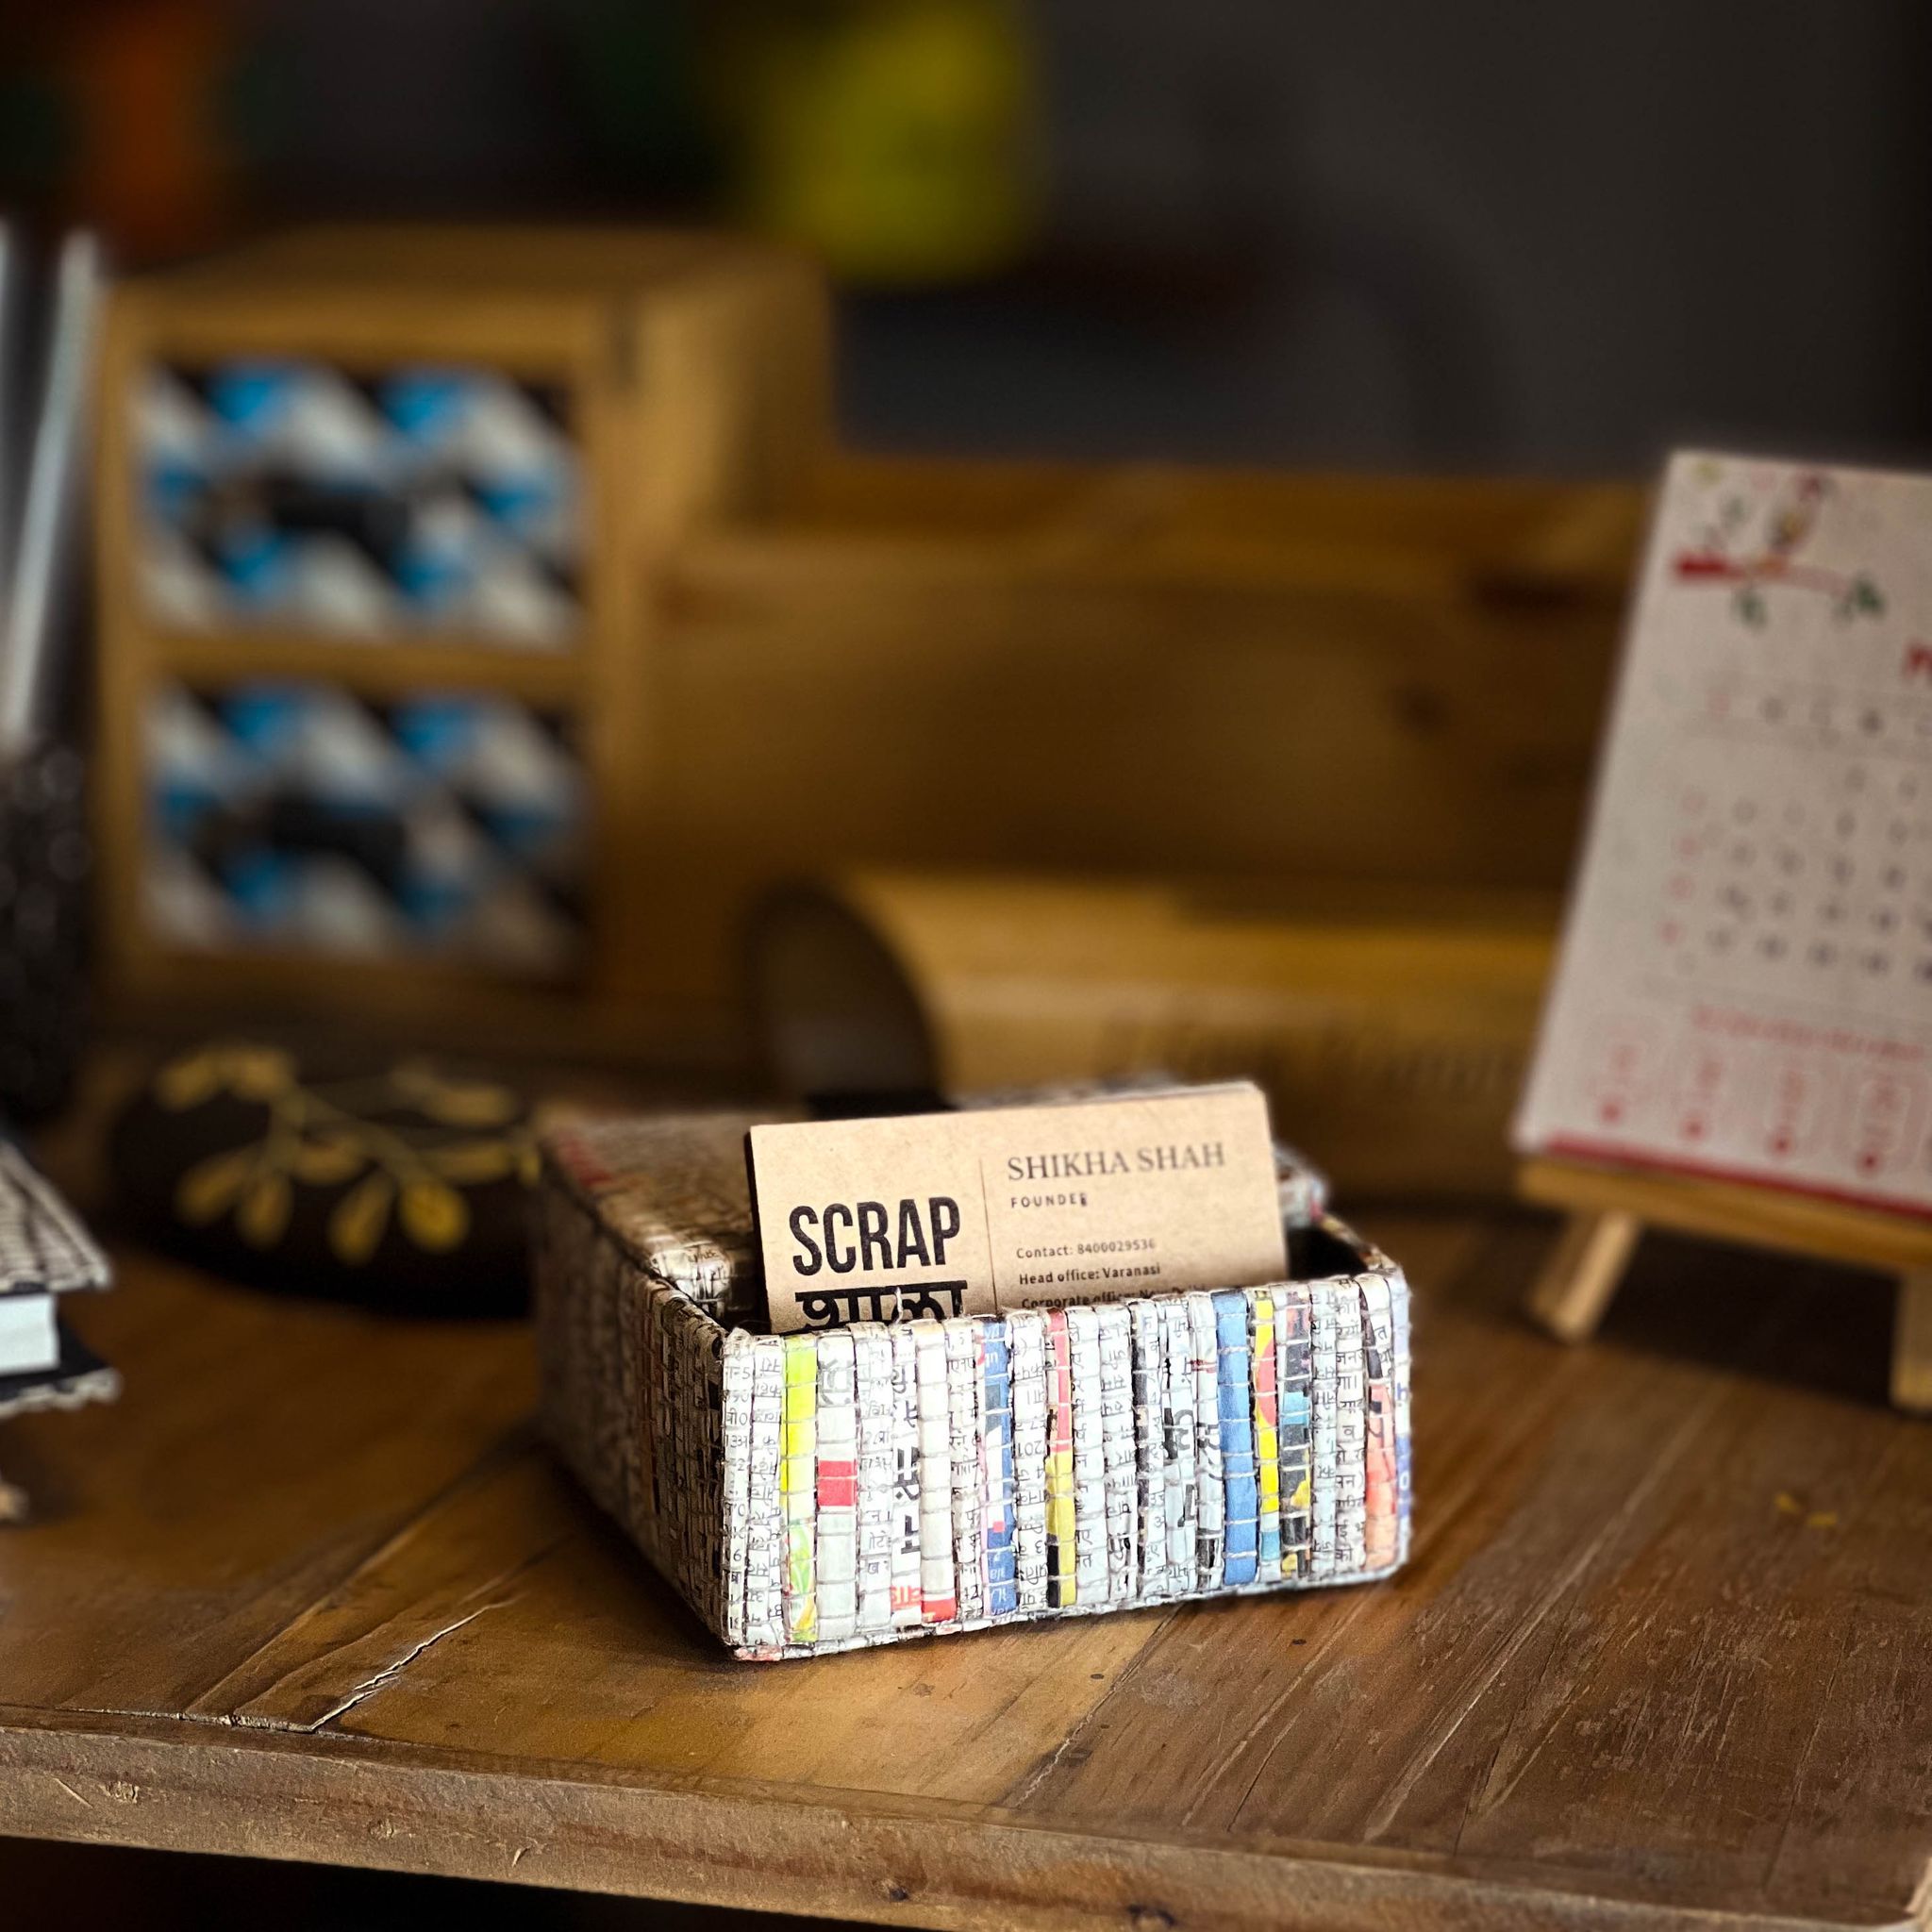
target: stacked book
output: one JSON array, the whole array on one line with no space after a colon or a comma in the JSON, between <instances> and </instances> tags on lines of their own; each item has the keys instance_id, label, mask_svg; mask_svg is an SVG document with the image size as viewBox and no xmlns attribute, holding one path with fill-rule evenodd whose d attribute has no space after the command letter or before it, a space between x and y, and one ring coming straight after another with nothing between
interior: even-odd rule
<instances>
[{"instance_id":1,"label":"stacked book","mask_svg":"<svg viewBox=\"0 0 1932 1932\"><path fill-rule=\"evenodd\" d=\"M119 1376L73 1336L59 1317L58 1300L64 1293L108 1288L111 1276L107 1259L67 1204L10 1142L0 1141L0 1420L41 1409L78 1407L90 1402L112 1400L119 1391ZM19 1515L25 1505L19 1492L0 1483L0 1521Z\"/></svg>"}]
</instances>

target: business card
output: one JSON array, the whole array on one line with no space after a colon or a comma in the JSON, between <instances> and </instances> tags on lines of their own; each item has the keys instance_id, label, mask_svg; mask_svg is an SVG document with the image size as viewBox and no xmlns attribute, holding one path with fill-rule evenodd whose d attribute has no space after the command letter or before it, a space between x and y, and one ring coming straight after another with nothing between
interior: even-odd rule
<instances>
[{"instance_id":1,"label":"business card","mask_svg":"<svg viewBox=\"0 0 1932 1932\"><path fill-rule=\"evenodd\" d=\"M975 1314L1192 1289L1258 1286L1286 1276L1286 1254L1265 1098L1254 1085L1233 1084L999 1109L753 1126L747 1138L752 1196L773 1331L781 1333L875 1321Z\"/></svg>"}]
</instances>

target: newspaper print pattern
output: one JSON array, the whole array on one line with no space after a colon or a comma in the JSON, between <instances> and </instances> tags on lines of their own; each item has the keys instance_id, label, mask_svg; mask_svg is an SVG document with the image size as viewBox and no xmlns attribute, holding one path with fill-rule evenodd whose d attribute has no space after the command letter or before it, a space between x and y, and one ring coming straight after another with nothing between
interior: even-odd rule
<instances>
[{"instance_id":1,"label":"newspaper print pattern","mask_svg":"<svg viewBox=\"0 0 1932 1932\"><path fill-rule=\"evenodd\" d=\"M1109 1589L1102 1404L1102 1378L1099 1347L1099 1310L1091 1306L1074 1306L1065 1312L1072 1365L1074 1458L1074 1500L1076 1600L1091 1606L1108 1601Z\"/></svg>"},{"instance_id":2,"label":"newspaper print pattern","mask_svg":"<svg viewBox=\"0 0 1932 1932\"><path fill-rule=\"evenodd\" d=\"M677 1331L654 1310L648 1310L641 1340L653 1406L670 1419L670 1425L647 1472L641 1472L644 1485L640 1501L674 1574L682 1577L684 1544L681 1529L681 1490L678 1478L686 1414L678 1385L678 1369L684 1355ZM594 1320L586 1341L594 1358L610 1348L610 1338ZM593 1436L610 1428L606 1405L598 1404L591 1411ZM607 1256L606 1263L614 1285L617 1274ZM600 1299L604 1308L614 1307L610 1294Z\"/></svg>"},{"instance_id":3,"label":"newspaper print pattern","mask_svg":"<svg viewBox=\"0 0 1932 1932\"><path fill-rule=\"evenodd\" d=\"M1274 1337L1277 1288L1260 1288L1249 1291L1252 1370L1254 1448L1257 1483L1257 1581L1276 1581L1281 1573L1280 1484L1277 1372Z\"/></svg>"},{"instance_id":4,"label":"newspaper print pattern","mask_svg":"<svg viewBox=\"0 0 1932 1932\"><path fill-rule=\"evenodd\" d=\"M727 1497L724 1544L724 1611L727 1640L739 1644L748 1641L749 1581L754 1361L750 1337L733 1336L726 1347L722 1365L721 1440L731 1485Z\"/></svg>"},{"instance_id":5,"label":"newspaper print pattern","mask_svg":"<svg viewBox=\"0 0 1932 1932\"><path fill-rule=\"evenodd\" d=\"M982 1337L984 1477L983 1506L988 1613L996 1618L1014 1613L1018 1607L1015 1539L1015 1484L1010 1357L1011 1350L1007 1321L985 1322Z\"/></svg>"},{"instance_id":6,"label":"newspaper print pattern","mask_svg":"<svg viewBox=\"0 0 1932 1932\"><path fill-rule=\"evenodd\" d=\"M629 1419L645 1411L647 1400L639 1384L653 1374L675 1400L675 1363L657 1343L656 1334L645 1310L641 1334L627 1334L623 1274L617 1257L608 1254L598 1257L599 1293L585 1309L579 1326L582 1346L595 1358L607 1357L620 1362L621 1375L604 1381L586 1408L585 1423L598 1464L607 1470L615 1501L608 1507L635 1514L640 1506L639 1482L649 1474L639 1467L638 1444Z\"/></svg>"},{"instance_id":7,"label":"newspaper print pattern","mask_svg":"<svg viewBox=\"0 0 1932 1932\"><path fill-rule=\"evenodd\" d=\"M1407 1291L1398 1269L1332 1222L1324 1225L1358 1258L1349 1276L1214 1295L1158 1296L961 1324L974 1342L953 1375L945 1327L930 1321L786 1339L727 1332L641 1263L571 1180L553 1168L540 1204L534 1246L546 1429L598 1498L713 1629L747 1658L802 1657L985 1624L1277 1585L1266 1562L1271 1513L1278 1534L1280 1586L1388 1575L1408 1550L1411 1475Z\"/></svg>"},{"instance_id":8,"label":"newspaper print pattern","mask_svg":"<svg viewBox=\"0 0 1932 1932\"><path fill-rule=\"evenodd\" d=\"M743 1322L763 1307L760 1263L753 1229L742 1146L748 1126L772 1116L722 1113L656 1118L587 1118L564 1122L545 1138L552 1158L566 1172L581 1196L593 1205L617 1243L651 1274L723 1322Z\"/></svg>"},{"instance_id":9,"label":"newspaper print pattern","mask_svg":"<svg viewBox=\"0 0 1932 1932\"><path fill-rule=\"evenodd\" d=\"M785 1626L789 1642L815 1643L818 1633L813 1565L815 1523L817 1352L800 1338L787 1338L785 1349L785 1394L783 1458L781 1479L786 1522Z\"/></svg>"},{"instance_id":10,"label":"newspaper print pattern","mask_svg":"<svg viewBox=\"0 0 1932 1932\"><path fill-rule=\"evenodd\" d=\"M1048 1501L1049 1409L1045 1316L1039 1311L1022 1310L1008 1316L1014 1447L1014 1539L1017 1607L1022 1614L1038 1615L1049 1607Z\"/></svg>"},{"instance_id":11,"label":"newspaper print pattern","mask_svg":"<svg viewBox=\"0 0 1932 1932\"><path fill-rule=\"evenodd\" d=\"M891 1621L895 1629L918 1629L923 1624L921 1534L921 1478L916 1341L911 1330L900 1327L891 1333L893 1468L893 1548L891 1561Z\"/></svg>"},{"instance_id":12,"label":"newspaper print pattern","mask_svg":"<svg viewBox=\"0 0 1932 1932\"><path fill-rule=\"evenodd\" d=\"M1325 1288L1334 1304L1337 1337L1336 1398L1336 1566L1343 1574L1362 1570L1366 1561L1366 1387L1361 1292L1356 1281L1350 1280Z\"/></svg>"},{"instance_id":13,"label":"newspaper print pattern","mask_svg":"<svg viewBox=\"0 0 1932 1932\"><path fill-rule=\"evenodd\" d=\"M785 1392L785 1350L780 1338L758 1337L752 1342L752 1414L747 1491L750 1517L747 1538L744 1626L746 1643L758 1649L783 1643L783 1580L786 1542L782 1528L781 1476Z\"/></svg>"},{"instance_id":14,"label":"newspaper print pattern","mask_svg":"<svg viewBox=\"0 0 1932 1932\"><path fill-rule=\"evenodd\" d=\"M714 1382L715 1361L707 1361L704 1351L672 1345L661 1350L671 1399L677 1407L679 1422L673 1440L673 1481L675 1492L674 1529L678 1566L688 1594L705 1591L711 1584L703 1530L721 1517L713 1493L721 1487L722 1464L709 1468L698 1451L699 1419L708 1411L714 1415L722 1408Z\"/></svg>"},{"instance_id":15,"label":"newspaper print pattern","mask_svg":"<svg viewBox=\"0 0 1932 1932\"><path fill-rule=\"evenodd\" d=\"M1138 1533L1131 1316L1125 1304L1110 1303L1098 1307L1103 1454L1105 1476L1107 1556L1109 1601L1120 1603L1132 1601L1138 1589Z\"/></svg>"},{"instance_id":16,"label":"newspaper print pattern","mask_svg":"<svg viewBox=\"0 0 1932 1932\"><path fill-rule=\"evenodd\" d=\"M1073 1373L1070 1331L1065 1308L1055 1308L1047 1315L1047 1383L1046 1548L1049 1605L1062 1609L1077 1603L1075 1473L1073 1424Z\"/></svg>"},{"instance_id":17,"label":"newspaper print pattern","mask_svg":"<svg viewBox=\"0 0 1932 1932\"><path fill-rule=\"evenodd\" d=\"M605 1257L608 1265L607 1295L618 1307L617 1341L621 1354L617 1382L625 1439L618 1473L624 1501L619 1514L638 1531L650 1535L656 1519L656 1474L658 1461L667 1452L666 1433L649 1427L655 1403L654 1369L661 1360L659 1311L654 1300L636 1281L628 1279L614 1251Z\"/></svg>"},{"instance_id":18,"label":"newspaper print pattern","mask_svg":"<svg viewBox=\"0 0 1932 1932\"><path fill-rule=\"evenodd\" d=\"M1312 1304L1307 1288L1291 1283L1279 1291L1276 1372L1282 1522L1282 1574L1285 1580L1304 1580L1312 1571L1312 1474L1311 1445Z\"/></svg>"},{"instance_id":19,"label":"newspaper print pattern","mask_svg":"<svg viewBox=\"0 0 1932 1932\"><path fill-rule=\"evenodd\" d=\"M958 1614L951 1506L952 1451L948 1398L946 1339L941 1324L923 1322L912 1325L917 1374L919 1473L919 1532L922 1622L928 1624L949 1622Z\"/></svg>"},{"instance_id":20,"label":"newspaper print pattern","mask_svg":"<svg viewBox=\"0 0 1932 1932\"><path fill-rule=\"evenodd\" d=\"M827 1337L818 1350L816 1582L821 1641L837 1641L855 1634L858 1622L858 1432L855 1348L850 1332Z\"/></svg>"},{"instance_id":21,"label":"newspaper print pattern","mask_svg":"<svg viewBox=\"0 0 1932 1932\"><path fill-rule=\"evenodd\" d=\"M1311 1288L1312 1325L1310 1392L1310 1447L1313 1498L1312 1556L1310 1574L1319 1580L1329 1580L1337 1571L1336 1525L1338 1438L1336 1405L1339 1335L1334 1295L1328 1283L1317 1283Z\"/></svg>"},{"instance_id":22,"label":"newspaper print pattern","mask_svg":"<svg viewBox=\"0 0 1932 1932\"><path fill-rule=\"evenodd\" d=\"M1224 1552L1222 1580L1230 1587L1250 1584L1256 1580L1257 1542L1257 1489L1255 1455L1248 1299L1243 1291L1228 1291L1213 1296L1217 1355L1217 1400L1225 1502Z\"/></svg>"},{"instance_id":23,"label":"newspaper print pattern","mask_svg":"<svg viewBox=\"0 0 1932 1932\"><path fill-rule=\"evenodd\" d=\"M1136 1299L1128 1304L1132 1355L1132 1390L1138 1571L1136 1595L1148 1600L1164 1595L1168 1584L1165 1507L1165 1451L1162 1437L1162 1358L1159 1306L1148 1299Z\"/></svg>"},{"instance_id":24,"label":"newspaper print pattern","mask_svg":"<svg viewBox=\"0 0 1932 1932\"><path fill-rule=\"evenodd\" d=\"M1407 1562L1409 1553L1412 1495L1412 1455L1410 1419L1410 1299L1406 1278L1398 1273L1387 1275L1391 1296L1393 1357L1391 1375L1393 1415L1396 1478L1397 1563Z\"/></svg>"},{"instance_id":25,"label":"newspaper print pattern","mask_svg":"<svg viewBox=\"0 0 1932 1932\"><path fill-rule=\"evenodd\" d=\"M703 1410L689 1420L685 1446L690 1467L703 1474L698 1506L690 1512L688 1523L693 1574L702 1587L702 1599L695 1589L690 1600L707 1603L713 1626L723 1619L726 1583L724 1557L720 1532L727 1514L727 1490L737 1483L736 1465L716 1453L722 1439L723 1397L723 1361L725 1332L717 1329L701 1357L705 1385Z\"/></svg>"},{"instance_id":26,"label":"newspaper print pattern","mask_svg":"<svg viewBox=\"0 0 1932 1932\"><path fill-rule=\"evenodd\" d=\"M1219 1415L1218 1352L1213 1298L1206 1291L1191 1291L1184 1297L1189 1325L1189 1365L1193 1383L1197 1524L1194 1588L1205 1591L1219 1588L1223 1580L1226 1511Z\"/></svg>"},{"instance_id":27,"label":"newspaper print pattern","mask_svg":"<svg viewBox=\"0 0 1932 1932\"><path fill-rule=\"evenodd\" d=\"M981 1394L982 1367L977 1318L956 1318L943 1323L946 1357L957 1613L961 1620L979 1620L986 1615L987 1576L985 1567Z\"/></svg>"},{"instance_id":28,"label":"newspaper print pattern","mask_svg":"<svg viewBox=\"0 0 1932 1932\"><path fill-rule=\"evenodd\" d=\"M895 1471L891 1341L887 1330L870 1324L853 1331L858 1432L858 1630L862 1634L883 1633L891 1627L891 1607Z\"/></svg>"},{"instance_id":29,"label":"newspaper print pattern","mask_svg":"<svg viewBox=\"0 0 1932 1932\"><path fill-rule=\"evenodd\" d=\"M1365 1567L1386 1568L1395 1563L1398 1547L1393 1406L1390 1366L1393 1356L1392 1316L1388 1282L1371 1274L1359 1282L1364 1349L1365 1387Z\"/></svg>"},{"instance_id":30,"label":"newspaper print pattern","mask_svg":"<svg viewBox=\"0 0 1932 1932\"><path fill-rule=\"evenodd\" d=\"M1167 1505L1169 1589L1175 1594L1187 1594L1194 1589L1197 1513L1193 1391L1189 1315L1185 1303L1178 1297L1161 1302L1164 1397L1163 1439Z\"/></svg>"}]
</instances>

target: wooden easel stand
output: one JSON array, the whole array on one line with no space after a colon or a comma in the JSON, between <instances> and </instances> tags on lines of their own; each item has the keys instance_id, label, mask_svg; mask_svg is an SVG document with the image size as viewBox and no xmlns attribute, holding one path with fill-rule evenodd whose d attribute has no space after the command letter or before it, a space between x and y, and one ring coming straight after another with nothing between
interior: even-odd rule
<instances>
[{"instance_id":1,"label":"wooden easel stand","mask_svg":"<svg viewBox=\"0 0 1932 1932\"><path fill-rule=\"evenodd\" d=\"M1529 1293L1526 1312L1559 1341L1578 1343L1594 1334L1608 1309L1643 1233L1653 1227L1774 1251L1798 1254L1892 1275L1899 1284L1890 1375L1890 1400L1903 1411L1932 1415L1932 1223L1744 1184L1684 1177L1570 1160L1534 1159L1519 1169L1518 1193L1528 1201L1564 1210L1569 1224Z\"/></svg>"}]
</instances>

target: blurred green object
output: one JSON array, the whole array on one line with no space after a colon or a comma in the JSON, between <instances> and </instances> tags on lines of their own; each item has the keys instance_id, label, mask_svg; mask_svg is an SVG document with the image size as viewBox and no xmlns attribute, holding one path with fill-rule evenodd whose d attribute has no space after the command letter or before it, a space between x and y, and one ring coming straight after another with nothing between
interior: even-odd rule
<instances>
[{"instance_id":1,"label":"blurred green object","mask_svg":"<svg viewBox=\"0 0 1932 1932\"><path fill-rule=\"evenodd\" d=\"M1023 254L1040 227L1041 143L1035 43L1019 0L744 0L716 43L721 101L735 152L739 212L760 227L809 247L844 279L880 285L927 284L974 278L1005 268Z\"/></svg>"}]
</instances>

